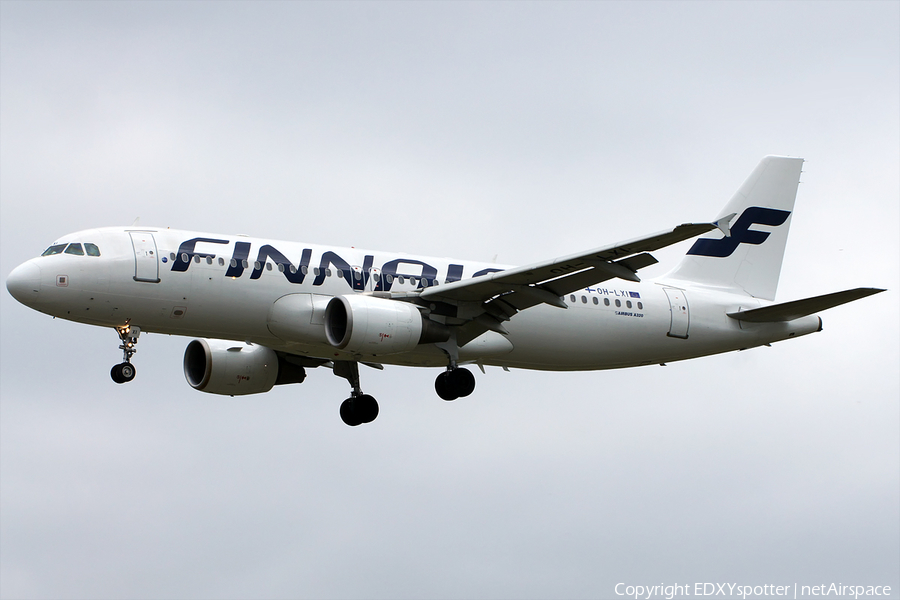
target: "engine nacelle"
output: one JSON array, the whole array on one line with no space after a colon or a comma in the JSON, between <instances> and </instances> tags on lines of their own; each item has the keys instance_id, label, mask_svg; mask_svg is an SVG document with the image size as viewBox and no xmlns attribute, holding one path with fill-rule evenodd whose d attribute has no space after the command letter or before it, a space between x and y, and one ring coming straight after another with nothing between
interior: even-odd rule
<instances>
[{"instance_id":1,"label":"engine nacelle","mask_svg":"<svg viewBox=\"0 0 900 600\"><path fill-rule=\"evenodd\" d=\"M418 308L410 303L361 295L335 296L328 303L325 314L325 333L329 343L337 348L352 352L371 355L380 355L400 353L410 351L420 344L446 341L450 334L446 327L423 318Z\"/></svg>"},{"instance_id":2,"label":"engine nacelle","mask_svg":"<svg viewBox=\"0 0 900 600\"><path fill-rule=\"evenodd\" d=\"M269 392L279 379L279 358L273 350L264 346L231 341L198 339L190 342L185 351L183 364L185 377L190 385L195 389L209 393L228 395L242 395ZM302 371L303 367L294 367Z\"/></svg>"}]
</instances>

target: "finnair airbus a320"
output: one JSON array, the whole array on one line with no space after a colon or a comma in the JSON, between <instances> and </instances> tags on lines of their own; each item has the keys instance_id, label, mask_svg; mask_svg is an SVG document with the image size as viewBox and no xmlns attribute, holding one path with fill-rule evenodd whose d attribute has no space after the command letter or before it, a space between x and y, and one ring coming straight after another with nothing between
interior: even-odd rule
<instances>
[{"instance_id":1,"label":"finnair airbus a320","mask_svg":"<svg viewBox=\"0 0 900 600\"><path fill-rule=\"evenodd\" d=\"M237 395L267 392L277 384L302 383L308 368L326 367L349 381L353 391L339 409L348 426L371 422L378 414L378 403L360 389L359 364L381 369L384 364L444 368L435 381L436 394L447 401L472 394L476 380L466 364L542 370L596 370L664 363L769 344L822 330L822 321L815 313L884 290L861 288L773 305L803 159L770 156L763 159L713 223L684 224L653 235L521 267L510 267L420 256L400 256L373 251L136 226L94 229L63 236L41 255L17 267L7 278L8 291L22 304L52 316L117 330L125 359L110 370L116 384L133 380L136 371L131 361L141 331L197 337L184 351L184 375L194 389L216 394ZM675 269L660 279L642 282L635 272L658 261L648 253L702 234Z\"/></svg>"}]
</instances>

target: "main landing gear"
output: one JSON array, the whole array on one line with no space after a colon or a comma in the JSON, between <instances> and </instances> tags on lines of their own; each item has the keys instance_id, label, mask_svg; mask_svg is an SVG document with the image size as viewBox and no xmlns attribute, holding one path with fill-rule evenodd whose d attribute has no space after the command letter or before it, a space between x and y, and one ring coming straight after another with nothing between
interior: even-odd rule
<instances>
[{"instance_id":1,"label":"main landing gear","mask_svg":"<svg viewBox=\"0 0 900 600\"><path fill-rule=\"evenodd\" d=\"M346 378L352 387L351 397L347 399L341 404L340 413L342 419L349 427L371 422L378 416L379 408L377 401L371 396L363 393L361 389L358 370L358 361L334 361L333 371L336 376Z\"/></svg>"},{"instance_id":2,"label":"main landing gear","mask_svg":"<svg viewBox=\"0 0 900 600\"><path fill-rule=\"evenodd\" d=\"M111 378L115 383L120 384L132 381L136 374L136 369L131 363L131 358L136 351L135 347L140 333L140 328L127 325L115 328L122 342L119 348L123 350L123 362L112 367L110 374Z\"/></svg>"},{"instance_id":3,"label":"main landing gear","mask_svg":"<svg viewBox=\"0 0 900 600\"><path fill-rule=\"evenodd\" d=\"M372 396L363 393L360 386L359 365L358 361L333 361L332 366L335 375L346 379L352 387L351 397L344 400L340 407L340 415L345 424L349 426L356 426L374 421L379 413L379 407L377 402ZM474 375L467 369L456 366L455 361L446 370L438 376L435 382L435 389L439 397L448 401L462 397L469 396L474 391L476 383Z\"/></svg>"},{"instance_id":4,"label":"main landing gear","mask_svg":"<svg viewBox=\"0 0 900 600\"><path fill-rule=\"evenodd\" d=\"M469 396L474 390L476 382L474 376L468 369L456 367L449 367L448 370L438 375L435 381L435 389L439 397L446 401L451 401L461 397Z\"/></svg>"}]
</instances>

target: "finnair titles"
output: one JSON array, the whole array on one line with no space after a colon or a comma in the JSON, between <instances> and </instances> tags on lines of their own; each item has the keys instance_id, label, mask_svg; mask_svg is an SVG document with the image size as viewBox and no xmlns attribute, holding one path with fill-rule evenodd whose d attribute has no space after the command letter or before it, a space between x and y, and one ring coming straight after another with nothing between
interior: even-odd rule
<instances>
[{"instance_id":1,"label":"finnair titles","mask_svg":"<svg viewBox=\"0 0 900 600\"><path fill-rule=\"evenodd\" d=\"M101 228L69 234L52 243L43 254L16 267L7 279L7 290L22 304L57 318L116 329L124 361L111 367L111 378L120 385L135 378L134 353L142 331L194 337L185 350L183 368L188 384L200 391L234 396L267 392L277 385L304 382L308 369L328 369L349 382L352 394L339 406L342 420L352 426L373 421L380 411L376 399L362 391L359 365L380 369L387 365L439 368L434 390L444 401L472 395L477 381L467 365L560 371L613 369L670 362L770 344L822 330L819 312L884 290L860 288L782 303L774 301L803 161L798 158L767 156L759 164L713 222L686 224L636 239L518 267L232 236L138 226ZM650 252L700 235L674 270L654 280L641 280L637 271L657 262Z\"/></svg>"}]
</instances>

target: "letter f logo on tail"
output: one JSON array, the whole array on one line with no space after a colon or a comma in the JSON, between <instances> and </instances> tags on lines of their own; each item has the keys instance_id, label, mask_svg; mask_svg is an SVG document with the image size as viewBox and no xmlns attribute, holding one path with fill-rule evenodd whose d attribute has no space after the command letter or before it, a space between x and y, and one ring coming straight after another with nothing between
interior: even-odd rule
<instances>
[{"instance_id":1,"label":"letter f logo on tail","mask_svg":"<svg viewBox=\"0 0 900 600\"><path fill-rule=\"evenodd\" d=\"M789 211L758 207L748 207L737 221L731 228L730 237L724 237L720 239L698 239L686 254L722 258L730 256L741 243L760 245L769 237L770 233L748 229L755 224L774 226L779 226L783 224L791 213Z\"/></svg>"}]
</instances>

